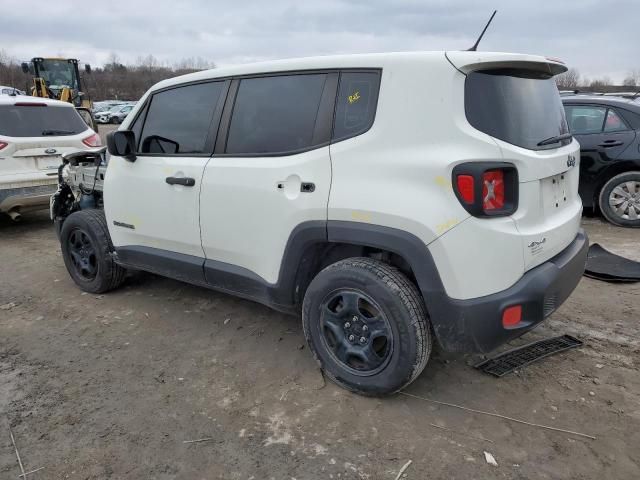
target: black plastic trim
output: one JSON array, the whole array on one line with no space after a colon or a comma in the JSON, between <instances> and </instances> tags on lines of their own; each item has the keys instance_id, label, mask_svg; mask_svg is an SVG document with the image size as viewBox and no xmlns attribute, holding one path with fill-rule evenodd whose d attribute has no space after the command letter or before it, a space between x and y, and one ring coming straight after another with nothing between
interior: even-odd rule
<instances>
[{"instance_id":1,"label":"black plastic trim","mask_svg":"<svg viewBox=\"0 0 640 480\"><path fill-rule=\"evenodd\" d=\"M116 248L116 261L120 264L126 267L142 270L194 284L202 285L206 284L203 271L204 258L196 256L188 255L155 248L143 246L127 246Z\"/></svg>"},{"instance_id":2,"label":"black plastic trim","mask_svg":"<svg viewBox=\"0 0 640 480\"><path fill-rule=\"evenodd\" d=\"M301 267L314 259L304 257L305 251L315 244L325 244L327 240L326 221L319 220L305 222L297 226L291 233L283 256L277 283L271 284L251 270L224 262L143 246L116 247L116 261L126 267L147 271L258 302L285 313L294 313L297 307L298 277Z\"/></svg>"},{"instance_id":3,"label":"black plastic trim","mask_svg":"<svg viewBox=\"0 0 640 480\"><path fill-rule=\"evenodd\" d=\"M218 261L141 246L116 247L116 260L124 266L148 271L252 300L286 313L295 313L300 302L301 286L306 279L299 277L307 265L318 260L308 253L313 246L328 246L335 243L369 247L394 253L402 257L409 265L424 299L436 337L444 350L463 352L489 352L504 343L520 336L542 321L568 297L578 284L584 270L588 248L588 239L581 230L568 247L550 260L526 272L516 284L503 291L482 297L464 300L452 299L446 293L433 258L424 242L414 235L398 229L355 222L318 220L302 223L291 233L284 252L277 283L272 284L248 269ZM503 309L514 304L522 304L523 319L520 325L508 329L503 327L501 318Z\"/></svg>"}]
</instances>

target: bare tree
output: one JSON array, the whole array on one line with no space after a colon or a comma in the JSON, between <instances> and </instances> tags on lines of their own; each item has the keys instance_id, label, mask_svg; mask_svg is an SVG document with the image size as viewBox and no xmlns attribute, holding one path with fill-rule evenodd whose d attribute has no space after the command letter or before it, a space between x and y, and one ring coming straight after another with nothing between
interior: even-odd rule
<instances>
[{"instance_id":1,"label":"bare tree","mask_svg":"<svg viewBox=\"0 0 640 480\"><path fill-rule=\"evenodd\" d=\"M602 89L612 85L611 79L607 76L602 76L604 77L594 79L589 83L589 87L593 89Z\"/></svg>"},{"instance_id":2,"label":"bare tree","mask_svg":"<svg viewBox=\"0 0 640 480\"><path fill-rule=\"evenodd\" d=\"M570 69L563 73L558 75L555 77L558 88L566 90L574 89L578 87L580 80L580 74L578 70L574 68L570 68Z\"/></svg>"},{"instance_id":3,"label":"bare tree","mask_svg":"<svg viewBox=\"0 0 640 480\"><path fill-rule=\"evenodd\" d=\"M623 85L626 86L640 86L640 69L633 69L635 70L631 70L627 76L623 81Z\"/></svg>"}]
</instances>

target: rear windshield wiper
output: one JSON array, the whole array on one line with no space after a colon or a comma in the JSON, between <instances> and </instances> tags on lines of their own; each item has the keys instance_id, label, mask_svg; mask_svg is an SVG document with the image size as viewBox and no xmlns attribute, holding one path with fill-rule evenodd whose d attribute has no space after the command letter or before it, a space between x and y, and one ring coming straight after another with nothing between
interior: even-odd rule
<instances>
[{"instance_id":1,"label":"rear windshield wiper","mask_svg":"<svg viewBox=\"0 0 640 480\"><path fill-rule=\"evenodd\" d=\"M543 146L561 142L561 141L570 139L574 136L570 133L566 133L560 135L554 136L541 141L537 143L537 146Z\"/></svg>"},{"instance_id":2,"label":"rear windshield wiper","mask_svg":"<svg viewBox=\"0 0 640 480\"><path fill-rule=\"evenodd\" d=\"M40 135L47 136L70 135L73 135L77 132L65 130L43 130Z\"/></svg>"}]
</instances>

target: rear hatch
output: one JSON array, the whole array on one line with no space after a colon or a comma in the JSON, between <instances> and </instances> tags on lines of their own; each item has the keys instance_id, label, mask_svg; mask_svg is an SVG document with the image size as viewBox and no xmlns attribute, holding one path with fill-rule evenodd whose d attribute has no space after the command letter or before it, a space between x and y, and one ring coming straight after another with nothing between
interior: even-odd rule
<instances>
[{"instance_id":1,"label":"rear hatch","mask_svg":"<svg viewBox=\"0 0 640 480\"><path fill-rule=\"evenodd\" d=\"M99 140L82 119L73 107L51 105L29 101L10 104L0 104L0 146L4 145L0 152L0 176L13 175L27 175L34 172L55 172L61 163L61 155L66 152L88 147Z\"/></svg>"},{"instance_id":2,"label":"rear hatch","mask_svg":"<svg viewBox=\"0 0 640 480\"><path fill-rule=\"evenodd\" d=\"M465 111L468 122L476 129L490 136L502 152L502 161L511 163L517 167L519 187L518 207L512 217L521 236L525 271L529 270L556 255L569 245L576 235L579 228L582 206L578 191L579 167L579 143L570 137L564 111L553 76L567 69L557 61L526 55L498 54L484 54L472 52L448 52L448 59L467 76L465 83Z\"/></svg>"}]
</instances>

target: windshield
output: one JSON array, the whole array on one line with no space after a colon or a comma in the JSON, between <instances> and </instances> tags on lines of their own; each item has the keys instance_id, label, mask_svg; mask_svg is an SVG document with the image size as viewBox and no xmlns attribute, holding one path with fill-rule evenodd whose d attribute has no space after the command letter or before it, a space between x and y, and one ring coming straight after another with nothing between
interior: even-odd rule
<instances>
[{"instance_id":1,"label":"windshield","mask_svg":"<svg viewBox=\"0 0 640 480\"><path fill-rule=\"evenodd\" d=\"M15 137L65 136L77 134L87 130L87 125L78 114L74 108L59 106L43 106L37 105L0 105L0 135Z\"/></svg>"},{"instance_id":2,"label":"windshield","mask_svg":"<svg viewBox=\"0 0 640 480\"><path fill-rule=\"evenodd\" d=\"M554 79L548 75L526 70L498 69L473 72L468 75L465 84L465 108L468 121L475 128L494 137L517 146L533 150L555 148L572 142L569 137L554 142L548 140L569 133L564 111Z\"/></svg>"},{"instance_id":3,"label":"windshield","mask_svg":"<svg viewBox=\"0 0 640 480\"><path fill-rule=\"evenodd\" d=\"M77 80L75 76L75 69L74 64L66 60L59 60L45 59L40 62L38 66L40 75L45 81L50 88L56 88L69 87L75 90L78 90Z\"/></svg>"}]
</instances>

